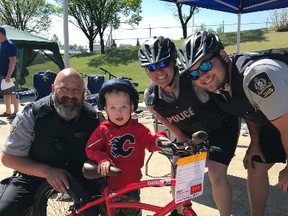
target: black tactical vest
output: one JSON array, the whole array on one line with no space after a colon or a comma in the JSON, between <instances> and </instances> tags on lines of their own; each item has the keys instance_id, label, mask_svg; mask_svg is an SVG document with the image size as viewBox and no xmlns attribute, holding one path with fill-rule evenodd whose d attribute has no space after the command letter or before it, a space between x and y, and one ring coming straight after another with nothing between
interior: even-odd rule
<instances>
[{"instance_id":1,"label":"black tactical vest","mask_svg":"<svg viewBox=\"0 0 288 216\"><path fill-rule=\"evenodd\" d=\"M267 50L249 53L244 53L234 54L230 56L232 61L232 74L230 78L231 80L232 98L224 99L222 94L213 94L214 101L216 102L218 106L229 114L243 117L244 119L248 119L258 124L265 125L271 125L270 121L267 118L260 110L258 110L250 103L248 98L247 98L243 89L243 74L246 68L256 61L262 59L268 58L271 59L280 60L288 63L288 49L270 49L272 50Z\"/></svg>"},{"instance_id":2,"label":"black tactical vest","mask_svg":"<svg viewBox=\"0 0 288 216\"><path fill-rule=\"evenodd\" d=\"M195 94L193 88L192 84L190 79L184 76L180 76L180 94L177 100L171 103L169 103L160 98L159 97L158 87L152 83L148 88L149 94L151 98L149 98L150 102L153 107L161 116L165 117L168 121L182 130L185 134L189 136L196 131L201 130L208 132L213 129L217 128L221 125L221 121L224 117L223 112L215 106L214 102L210 100L205 104L201 102Z\"/></svg>"},{"instance_id":3,"label":"black tactical vest","mask_svg":"<svg viewBox=\"0 0 288 216\"><path fill-rule=\"evenodd\" d=\"M30 155L32 159L56 167L68 170L72 175L82 177L81 169L84 162L88 160L85 153L86 144L91 134L99 124L99 120L97 112L85 103L77 120L69 121L65 121L57 115L51 100L51 95L33 103L33 113L35 118L34 133L34 139L30 151Z\"/></svg>"}]
</instances>

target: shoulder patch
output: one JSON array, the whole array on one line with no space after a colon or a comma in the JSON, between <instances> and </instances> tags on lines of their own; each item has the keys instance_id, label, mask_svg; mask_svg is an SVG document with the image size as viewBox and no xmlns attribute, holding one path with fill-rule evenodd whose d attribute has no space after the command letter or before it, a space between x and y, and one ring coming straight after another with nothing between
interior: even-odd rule
<instances>
[{"instance_id":1,"label":"shoulder patch","mask_svg":"<svg viewBox=\"0 0 288 216\"><path fill-rule=\"evenodd\" d=\"M267 98L275 92L275 88L273 84L268 76L265 72L261 72L254 77L253 78L250 82L248 86L248 87L250 90L258 95L263 98Z\"/></svg>"}]
</instances>

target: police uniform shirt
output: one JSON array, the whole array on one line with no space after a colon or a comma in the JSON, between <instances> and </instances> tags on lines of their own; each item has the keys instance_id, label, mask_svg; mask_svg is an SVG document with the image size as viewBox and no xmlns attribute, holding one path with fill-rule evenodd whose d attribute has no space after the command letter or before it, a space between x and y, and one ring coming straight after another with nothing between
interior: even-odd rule
<instances>
[{"instance_id":1,"label":"police uniform shirt","mask_svg":"<svg viewBox=\"0 0 288 216\"><path fill-rule=\"evenodd\" d=\"M246 95L250 101L255 107L263 112L271 122L272 121L279 118L288 112L288 102L287 98L288 92L288 65L282 61L269 59L263 59L253 63L248 67L246 69L244 73L243 86Z\"/></svg>"},{"instance_id":2,"label":"police uniform shirt","mask_svg":"<svg viewBox=\"0 0 288 216\"><path fill-rule=\"evenodd\" d=\"M16 118L13 121L11 125L11 130L9 135L6 139L3 148L3 152L13 155L20 156L28 156L32 141L33 141L34 129L34 121L32 107L31 105L27 105L22 112L17 114Z\"/></svg>"}]
</instances>

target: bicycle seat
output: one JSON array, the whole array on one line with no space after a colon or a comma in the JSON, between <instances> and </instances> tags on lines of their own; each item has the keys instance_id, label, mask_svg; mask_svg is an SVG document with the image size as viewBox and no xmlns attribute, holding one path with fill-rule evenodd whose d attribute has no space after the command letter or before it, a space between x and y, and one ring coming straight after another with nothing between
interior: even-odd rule
<instances>
[{"instance_id":1,"label":"bicycle seat","mask_svg":"<svg viewBox=\"0 0 288 216\"><path fill-rule=\"evenodd\" d=\"M85 162L82 168L82 172L85 178L90 179L94 179L109 176L115 176L121 174L122 172L123 171L118 168L113 166L110 167L110 171L109 171L108 175L102 176L98 171L98 164L96 162L92 161L89 161Z\"/></svg>"}]
</instances>

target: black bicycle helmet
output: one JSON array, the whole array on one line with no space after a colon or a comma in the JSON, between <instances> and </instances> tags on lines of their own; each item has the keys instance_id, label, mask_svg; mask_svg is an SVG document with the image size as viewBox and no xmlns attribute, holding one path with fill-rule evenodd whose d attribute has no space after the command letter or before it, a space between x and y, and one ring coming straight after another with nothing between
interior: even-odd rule
<instances>
[{"instance_id":1,"label":"black bicycle helmet","mask_svg":"<svg viewBox=\"0 0 288 216\"><path fill-rule=\"evenodd\" d=\"M168 58L175 59L177 58L177 51L174 43L168 38L162 37L164 36L159 36L157 37L155 36L144 42L141 46L138 53L139 60L140 66L145 67L151 64L157 63L163 60Z\"/></svg>"},{"instance_id":2,"label":"black bicycle helmet","mask_svg":"<svg viewBox=\"0 0 288 216\"><path fill-rule=\"evenodd\" d=\"M103 106L105 106L106 102L105 99L105 95L107 92L111 92L114 90L118 91L122 91L128 93L134 105L134 111L136 111L138 107L139 97L139 95L133 83L132 84L129 80L122 78L114 78L103 83L103 84L99 91L99 98L102 105Z\"/></svg>"},{"instance_id":3,"label":"black bicycle helmet","mask_svg":"<svg viewBox=\"0 0 288 216\"><path fill-rule=\"evenodd\" d=\"M219 53L220 50L225 48L224 47L221 41L218 36L213 33L205 31L201 31L203 32L198 32L187 37L181 46L178 53L179 64L179 71L180 75L187 71L190 68L194 65L202 58L207 54L210 53Z\"/></svg>"}]
</instances>

